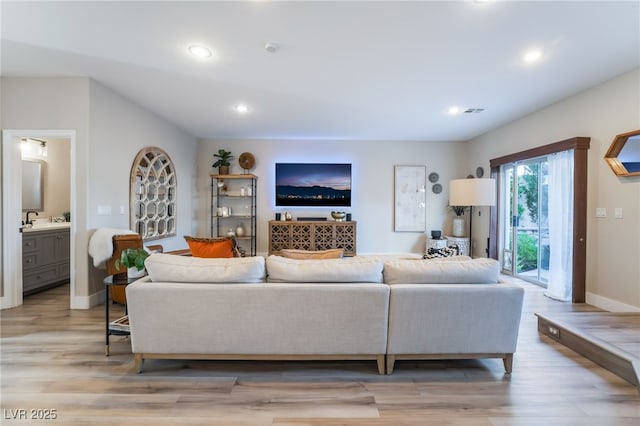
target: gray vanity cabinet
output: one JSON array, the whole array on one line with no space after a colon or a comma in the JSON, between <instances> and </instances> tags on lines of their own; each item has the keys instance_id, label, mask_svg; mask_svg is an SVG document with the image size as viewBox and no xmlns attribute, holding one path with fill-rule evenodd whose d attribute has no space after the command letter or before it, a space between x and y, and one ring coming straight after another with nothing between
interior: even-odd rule
<instances>
[{"instance_id":1,"label":"gray vanity cabinet","mask_svg":"<svg viewBox=\"0 0 640 426\"><path fill-rule=\"evenodd\" d=\"M22 238L23 280L23 294L27 295L68 280L70 276L70 229L56 229L24 233Z\"/></svg>"}]
</instances>

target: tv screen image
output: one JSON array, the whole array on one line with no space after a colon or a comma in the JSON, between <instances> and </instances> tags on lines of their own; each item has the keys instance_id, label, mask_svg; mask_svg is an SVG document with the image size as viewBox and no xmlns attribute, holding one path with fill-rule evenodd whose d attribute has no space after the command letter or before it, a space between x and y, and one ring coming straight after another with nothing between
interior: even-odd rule
<instances>
[{"instance_id":1,"label":"tv screen image","mask_svg":"<svg viewBox=\"0 0 640 426\"><path fill-rule=\"evenodd\" d=\"M276 163L275 177L276 183L276 206L333 207L351 207L351 164L341 163Z\"/></svg>"}]
</instances>

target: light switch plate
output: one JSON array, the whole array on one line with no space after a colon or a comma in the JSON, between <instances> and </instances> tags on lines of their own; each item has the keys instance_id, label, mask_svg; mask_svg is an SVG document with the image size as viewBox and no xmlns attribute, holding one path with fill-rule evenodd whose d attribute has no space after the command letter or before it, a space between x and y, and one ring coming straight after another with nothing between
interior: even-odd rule
<instances>
[{"instance_id":1,"label":"light switch plate","mask_svg":"<svg viewBox=\"0 0 640 426\"><path fill-rule=\"evenodd\" d=\"M606 208L596 208L596 217L599 218L606 218L607 216Z\"/></svg>"},{"instance_id":2,"label":"light switch plate","mask_svg":"<svg viewBox=\"0 0 640 426\"><path fill-rule=\"evenodd\" d=\"M98 205L97 210L97 214L100 215L111 215L112 211L111 206L109 205Z\"/></svg>"}]
</instances>

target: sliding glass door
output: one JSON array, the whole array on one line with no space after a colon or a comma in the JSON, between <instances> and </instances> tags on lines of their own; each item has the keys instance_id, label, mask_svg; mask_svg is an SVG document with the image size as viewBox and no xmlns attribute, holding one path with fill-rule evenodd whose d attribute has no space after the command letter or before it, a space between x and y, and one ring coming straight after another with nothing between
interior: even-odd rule
<instances>
[{"instance_id":1,"label":"sliding glass door","mask_svg":"<svg viewBox=\"0 0 640 426\"><path fill-rule=\"evenodd\" d=\"M504 273L510 274L545 287L548 281L549 261L548 180L548 164L546 156L525 161L501 165L502 188L501 199L502 211L500 215L500 221L502 241L500 243L502 268Z\"/></svg>"}]
</instances>

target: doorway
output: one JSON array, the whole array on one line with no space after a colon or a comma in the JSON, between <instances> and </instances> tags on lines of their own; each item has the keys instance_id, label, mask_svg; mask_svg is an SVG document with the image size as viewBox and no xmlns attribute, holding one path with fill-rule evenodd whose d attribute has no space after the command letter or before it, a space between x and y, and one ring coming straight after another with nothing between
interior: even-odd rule
<instances>
[{"instance_id":1,"label":"doorway","mask_svg":"<svg viewBox=\"0 0 640 426\"><path fill-rule=\"evenodd\" d=\"M68 160L70 177L69 192L70 203L69 212L71 217L70 236L69 264L70 274L70 305L74 305L76 276L75 269L75 257L76 249L75 245L76 227L74 220L76 216L76 167L75 163L76 139L76 132L72 130L3 130L2 135L2 199L3 203L2 220L2 260L3 266L2 273L3 291L0 300L0 308L4 309L22 305L23 299L22 252L22 196L21 185L16 183L22 181L22 151L21 144L23 139L31 138L40 140L57 139L64 139L69 141Z\"/></svg>"},{"instance_id":2,"label":"doorway","mask_svg":"<svg viewBox=\"0 0 640 426\"><path fill-rule=\"evenodd\" d=\"M503 210L499 216L502 239L500 243L502 272L546 288L548 283L550 247L549 243L548 178L549 168L546 156L532 159L501 165L501 205Z\"/></svg>"},{"instance_id":3,"label":"doorway","mask_svg":"<svg viewBox=\"0 0 640 426\"><path fill-rule=\"evenodd\" d=\"M501 166L512 163L523 162L528 160L569 151L573 151L571 173L573 185L571 195L567 197L572 203L570 238L573 244L571 248L571 277L569 281L571 289L571 302L576 303L584 303L586 298L586 268L587 194L588 185L587 177L588 152L590 145L590 137L575 137L564 140L496 158L490 160L491 176L497 180L499 187L498 194L504 193L502 187L506 181L502 178L503 170ZM492 208L490 221L489 256L495 259L499 259L503 252L499 242L504 241L503 234L508 231L503 221L499 221L509 211L504 209L505 200L498 197L498 205Z\"/></svg>"},{"instance_id":4,"label":"doorway","mask_svg":"<svg viewBox=\"0 0 640 426\"><path fill-rule=\"evenodd\" d=\"M70 235L70 141L66 138L21 138L21 145L23 174L22 187L22 206L24 227L22 234L23 249L22 260L22 267L23 296L25 297L69 282ZM27 173L35 168L36 172Z\"/></svg>"}]
</instances>

